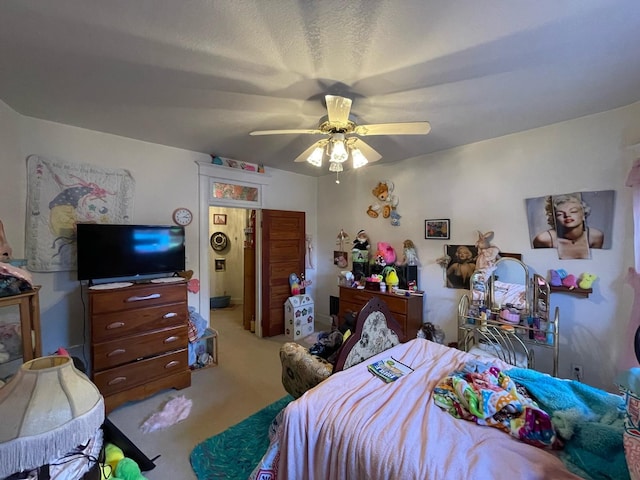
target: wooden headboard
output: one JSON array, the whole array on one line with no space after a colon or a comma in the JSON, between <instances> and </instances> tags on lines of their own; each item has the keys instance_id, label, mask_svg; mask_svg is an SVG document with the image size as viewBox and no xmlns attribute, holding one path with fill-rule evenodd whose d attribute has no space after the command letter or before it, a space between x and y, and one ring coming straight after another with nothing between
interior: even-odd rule
<instances>
[{"instance_id":1,"label":"wooden headboard","mask_svg":"<svg viewBox=\"0 0 640 480\"><path fill-rule=\"evenodd\" d=\"M378 297L372 297L364 306L357 315L355 323L355 330L342 345L334 366L333 373L340 371L350 366L353 359L349 359L355 346L361 347L363 345L363 335L370 326L368 320L378 322L379 315L383 316L386 323L385 327L375 332L377 334L385 337L386 342L374 342L377 347L371 348L359 359L362 361L387 349L405 340L404 334L400 326L393 317L386 303ZM392 344L394 334L396 338L396 343ZM366 338L364 341L369 342L370 338Z\"/></svg>"}]
</instances>

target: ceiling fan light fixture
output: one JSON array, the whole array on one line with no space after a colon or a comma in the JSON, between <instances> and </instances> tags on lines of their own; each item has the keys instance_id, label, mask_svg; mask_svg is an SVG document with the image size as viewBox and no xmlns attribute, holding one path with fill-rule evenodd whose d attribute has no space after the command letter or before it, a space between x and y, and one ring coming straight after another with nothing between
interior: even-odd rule
<instances>
[{"instance_id":1,"label":"ceiling fan light fixture","mask_svg":"<svg viewBox=\"0 0 640 480\"><path fill-rule=\"evenodd\" d=\"M331 162L341 163L346 161L348 158L348 153L345 144L345 137L343 133L337 133L333 135L332 139Z\"/></svg>"},{"instance_id":2,"label":"ceiling fan light fixture","mask_svg":"<svg viewBox=\"0 0 640 480\"><path fill-rule=\"evenodd\" d=\"M353 168L356 169L361 167L367 164L368 162L367 158L366 158L358 148L352 148L351 153L352 158L353 162Z\"/></svg>"},{"instance_id":3,"label":"ceiling fan light fixture","mask_svg":"<svg viewBox=\"0 0 640 480\"><path fill-rule=\"evenodd\" d=\"M343 171L343 167L342 163L338 162L331 161L329 165L329 171L332 172L341 172Z\"/></svg>"},{"instance_id":4,"label":"ceiling fan light fixture","mask_svg":"<svg viewBox=\"0 0 640 480\"><path fill-rule=\"evenodd\" d=\"M313 151L306 160L306 161L312 165L317 167L321 167L324 153L324 147L320 146L317 146Z\"/></svg>"}]
</instances>

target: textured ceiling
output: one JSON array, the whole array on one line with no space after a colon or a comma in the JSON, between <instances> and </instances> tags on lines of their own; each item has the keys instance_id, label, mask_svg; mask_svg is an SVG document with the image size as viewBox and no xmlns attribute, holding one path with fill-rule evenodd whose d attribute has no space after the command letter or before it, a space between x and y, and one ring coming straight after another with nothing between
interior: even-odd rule
<instances>
[{"instance_id":1,"label":"textured ceiling","mask_svg":"<svg viewBox=\"0 0 640 480\"><path fill-rule=\"evenodd\" d=\"M1 0L0 5L0 98L20 114L161 144L228 157L309 175L325 175L328 171L292 161L319 137L308 135L248 136L252 130L315 128L326 111L323 102L327 92L353 98L352 112L360 124L429 120L433 129L428 136L367 136L366 141L383 155L381 162L391 162L623 106L640 100L640 2L605 0L469 1L399 0L390 1L298 0Z\"/></svg>"}]
</instances>

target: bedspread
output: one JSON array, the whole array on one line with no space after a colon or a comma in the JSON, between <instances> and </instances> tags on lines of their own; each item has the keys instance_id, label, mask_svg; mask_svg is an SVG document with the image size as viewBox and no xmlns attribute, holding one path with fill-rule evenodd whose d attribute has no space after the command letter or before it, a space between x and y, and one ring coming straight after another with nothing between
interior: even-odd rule
<instances>
[{"instance_id":1,"label":"bedspread","mask_svg":"<svg viewBox=\"0 0 640 480\"><path fill-rule=\"evenodd\" d=\"M367 361L332 376L289 405L283 412L281 429L275 437L280 446L275 469L259 478L272 478L297 480L314 479L439 479L491 478L496 479L564 479L579 478L568 472L562 463L553 453L521 442L497 429L485 428L470 422L454 418L435 404L432 397L436 384L444 376L476 356L422 339L414 339L373 357ZM385 384L367 371L367 364L390 356L412 367L414 371L394 382ZM504 369L508 366L497 361L497 365Z\"/></svg>"}]
</instances>

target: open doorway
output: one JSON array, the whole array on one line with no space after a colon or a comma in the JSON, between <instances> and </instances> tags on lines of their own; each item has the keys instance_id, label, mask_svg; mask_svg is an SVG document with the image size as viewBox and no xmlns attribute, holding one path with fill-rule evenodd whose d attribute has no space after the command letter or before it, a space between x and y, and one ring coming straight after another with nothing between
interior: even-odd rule
<instances>
[{"instance_id":1,"label":"open doorway","mask_svg":"<svg viewBox=\"0 0 640 480\"><path fill-rule=\"evenodd\" d=\"M256 210L241 208L229 207L209 206L208 218L209 222L209 248L208 263L210 308L215 309L222 309L226 308L243 309L242 324L244 329L255 331L255 242L254 238Z\"/></svg>"}]
</instances>

